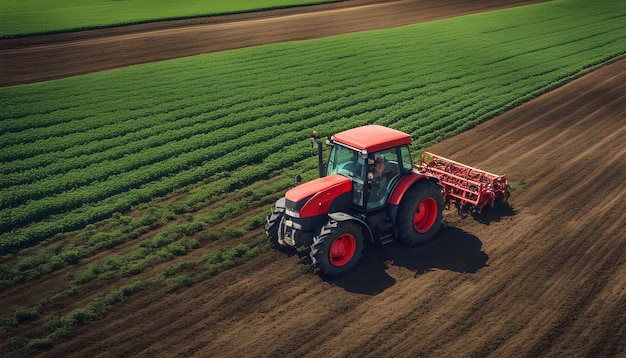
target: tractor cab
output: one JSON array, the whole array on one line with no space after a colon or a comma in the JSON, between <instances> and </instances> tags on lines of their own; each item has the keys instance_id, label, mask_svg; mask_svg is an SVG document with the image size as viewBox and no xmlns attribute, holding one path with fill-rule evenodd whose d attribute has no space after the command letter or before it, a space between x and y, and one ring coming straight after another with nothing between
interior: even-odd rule
<instances>
[{"instance_id":1,"label":"tractor cab","mask_svg":"<svg viewBox=\"0 0 626 358\"><path fill-rule=\"evenodd\" d=\"M384 127L371 125L340 133L332 137L329 142L332 146L328 159L326 174L327 176L335 174L343 175L352 181L352 204L356 210L363 212L370 211L382 208L387 201L391 192L403 174L412 170L413 166L408 145L411 140L407 134ZM353 133L357 131L363 133Z\"/></svg>"},{"instance_id":2,"label":"tractor cab","mask_svg":"<svg viewBox=\"0 0 626 358\"><path fill-rule=\"evenodd\" d=\"M412 164L408 146L404 145L376 152L359 151L345 146L340 143L335 142L329 156L326 175L338 174L349 178L352 182L352 203L354 207L364 212L379 209L385 204L391 192L403 173L412 170Z\"/></svg>"}]
</instances>

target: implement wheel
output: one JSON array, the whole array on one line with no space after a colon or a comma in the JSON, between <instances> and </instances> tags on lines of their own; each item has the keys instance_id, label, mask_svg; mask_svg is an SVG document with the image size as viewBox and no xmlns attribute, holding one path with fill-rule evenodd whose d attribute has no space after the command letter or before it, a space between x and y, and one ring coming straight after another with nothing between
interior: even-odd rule
<instances>
[{"instance_id":1,"label":"implement wheel","mask_svg":"<svg viewBox=\"0 0 626 358\"><path fill-rule=\"evenodd\" d=\"M397 226L399 239L407 246L412 247L425 242L433 238L439 229L442 221L442 213L444 205L441 189L438 185L429 180L421 180L411 186L404 195L399 207L396 224Z\"/></svg>"},{"instance_id":2,"label":"implement wheel","mask_svg":"<svg viewBox=\"0 0 626 358\"><path fill-rule=\"evenodd\" d=\"M361 258L364 242L361 227L357 224L353 222L338 222L331 220L322 228L319 235L314 238L311 247L310 255L313 267L320 276L331 278L340 276L345 274L353 269Z\"/></svg>"}]
</instances>

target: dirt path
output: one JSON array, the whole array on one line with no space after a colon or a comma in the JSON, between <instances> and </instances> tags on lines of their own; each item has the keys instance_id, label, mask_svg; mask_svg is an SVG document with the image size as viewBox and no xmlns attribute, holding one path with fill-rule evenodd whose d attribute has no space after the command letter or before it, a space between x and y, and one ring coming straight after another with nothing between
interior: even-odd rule
<instances>
[{"instance_id":1,"label":"dirt path","mask_svg":"<svg viewBox=\"0 0 626 358\"><path fill-rule=\"evenodd\" d=\"M398 0L392 1L370 0L352 0L339 3L249 14L232 15L126 27L20 39L0 39L0 86L29 83L174 58L276 42L318 38L344 33L386 28L507 7L540 2L546 0L482 0L478 1L462 0Z\"/></svg>"},{"instance_id":2,"label":"dirt path","mask_svg":"<svg viewBox=\"0 0 626 358\"><path fill-rule=\"evenodd\" d=\"M309 357L332 356L454 357L482 356L511 357L559 356L626 357L626 155L626 59L622 59L429 149L433 152L498 173L507 173L511 182L521 183L510 198L511 210L487 213L478 220L460 218L453 212L446 212L447 227L432 243L408 250L395 243L378 250L370 248L358 269L344 278L329 282L298 270L298 259L273 250L179 293L150 291L128 298L102 320L79 327L71 340L59 343L42 355L75 357L162 356L280 356Z\"/></svg>"}]
</instances>

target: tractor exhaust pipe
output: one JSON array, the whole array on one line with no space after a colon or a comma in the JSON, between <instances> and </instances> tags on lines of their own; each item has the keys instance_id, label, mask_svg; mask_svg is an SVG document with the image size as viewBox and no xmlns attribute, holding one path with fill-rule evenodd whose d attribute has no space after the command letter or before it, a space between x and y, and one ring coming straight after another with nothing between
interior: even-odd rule
<instances>
[{"instance_id":1,"label":"tractor exhaust pipe","mask_svg":"<svg viewBox=\"0 0 626 358\"><path fill-rule=\"evenodd\" d=\"M317 137L317 133L318 132L314 131L312 132L312 136L310 139L312 142L312 146L314 146L314 143L317 144L318 154L318 163L319 177L321 178L325 176L326 172L326 171L323 159L323 148L322 143Z\"/></svg>"}]
</instances>

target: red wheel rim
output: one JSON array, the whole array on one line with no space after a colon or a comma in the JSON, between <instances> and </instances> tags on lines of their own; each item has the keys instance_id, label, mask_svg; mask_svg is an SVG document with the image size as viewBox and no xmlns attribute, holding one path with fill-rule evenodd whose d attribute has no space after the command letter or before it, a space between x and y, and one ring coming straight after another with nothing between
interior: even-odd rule
<instances>
[{"instance_id":1,"label":"red wheel rim","mask_svg":"<svg viewBox=\"0 0 626 358\"><path fill-rule=\"evenodd\" d=\"M348 234L344 234L340 236L331 244L329 256L331 264L335 266L342 266L348 263L351 259L356 249L356 240L352 235Z\"/></svg>"},{"instance_id":2,"label":"red wheel rim","mask_svg":"<svg viewBox=\"0 0 626 358\"><path fill-rule=\"evenodd\" d=\"M428 231L433 225L437 217L438 213L438 206L436 201L432 198L427 198L420 202L416 209L413 220L414 220L414 226L415 230L419 233L424 233Z\"/></svg>"}]
</instances>

